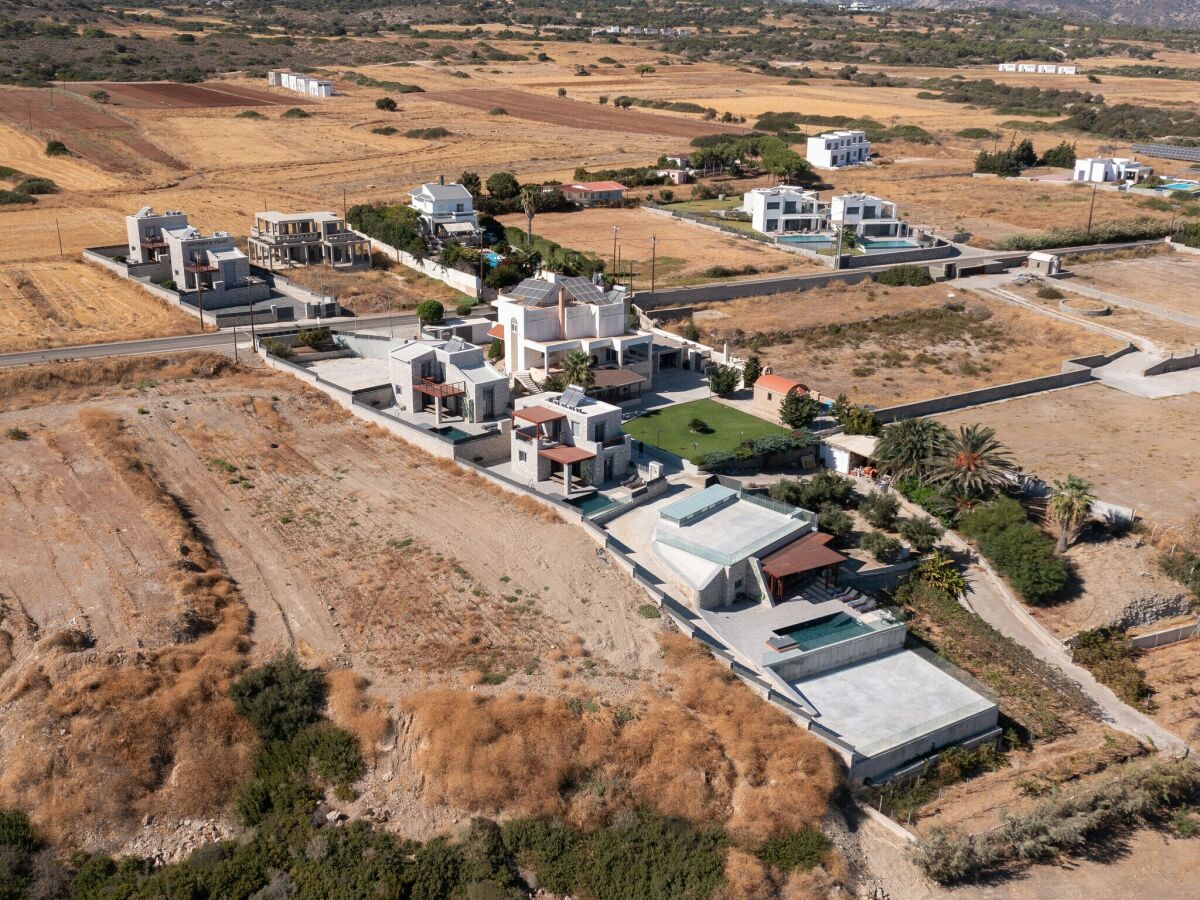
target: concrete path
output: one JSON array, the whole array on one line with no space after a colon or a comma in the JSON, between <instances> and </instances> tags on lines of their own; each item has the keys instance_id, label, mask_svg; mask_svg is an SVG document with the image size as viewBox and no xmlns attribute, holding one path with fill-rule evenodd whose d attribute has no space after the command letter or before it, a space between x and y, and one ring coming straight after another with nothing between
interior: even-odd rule
<instances>
[{"instance_id":1,"label":"concrete path","mask_svg":"<svg viewBox=\"0 0 1200 900\"><path fill-rule=\"evenodd\" d=\"M1148 367L1164 361L1165 357L1143 352L1128 354L1107 365L1093 370L1093 375L1106 385L1143 398L1153 399L1191 393L1200 393L1200 368L1156 375L1148 377L1142 374Z\"/></svg>"}]
</instances>

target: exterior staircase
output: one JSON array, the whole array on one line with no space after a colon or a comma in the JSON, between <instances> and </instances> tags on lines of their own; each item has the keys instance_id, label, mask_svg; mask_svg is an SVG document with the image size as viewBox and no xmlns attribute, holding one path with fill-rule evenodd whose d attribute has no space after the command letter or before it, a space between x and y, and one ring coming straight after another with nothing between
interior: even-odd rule
<instances>
[{"instance_id":1,"label":"exterior staircase","mask_svg":"<svg viewBox=\"0 0 1200 900\"><path fill-rule=\"evenodd\" d=\"M528 372L515 374L514 380L526 393L530 394L541 393L541 388L534 380Z\"/></svg>"}]
</instances>

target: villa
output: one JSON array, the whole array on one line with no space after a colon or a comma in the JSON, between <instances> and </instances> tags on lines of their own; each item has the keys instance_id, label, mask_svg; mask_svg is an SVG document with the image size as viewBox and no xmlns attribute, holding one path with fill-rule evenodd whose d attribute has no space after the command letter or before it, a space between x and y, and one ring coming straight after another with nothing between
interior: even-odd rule
<instances>
[{"instance_id":1,"label":"villa","mask_svg":"<svg viewBox=\"0 0 1200 900\"><path fill-rule=\"evenodd\" d=\"M456 183L446 184L440 180L436 183L427 183L409 192L411 205L420 214L424 232L431 237L475 241L478 237L479 231L477 214L473 205L473 197L466 187Z\"/></svg>"},{"instance_id":2,"label":"villa","mask_svg":"<svg viewBox=\"0 0 1200 900\"><path fill-rule=\"evenodd\" d=\"M1155 170L1131 158L1084 158L1076 161L1072 180L1078 182L1137 184L1151 177Z\"/></svg>"},{"instance_id":3,"label":"villa","mask_svg":"<svg viewBox=\"0 0 1200 900\"><path fill-rule=\"evenodd\" d=\"M143 265L155 263L168 258L168 247L165 231L177 231L188 227L188 216L181 211L167 211L163 213L155 213L151 207L143 207L134 214L126 217L128 245L127 263L133 265Z\"/></svg>"},{"instance_id":4,"label":"villa","mask_svg":"<svg viewBox=\"0 0 1200 900\"><path fill-rule=\"evenodd\" d=\"M598 182L578 182L564 185L559 189L566 199L581 205L590 205L603 202L618 202L622 200L627 187L617 181L600 181Z\"/></svg>"},{"instance_id":5,"label":"villa","mask_svg":"<svg viewBox=\"0 0 1200 900\"><path fill-rule=\"evenodd\" d=\"M899 217L897 204L862 192L835 196L831 200L829 217L832 226L853 229L857 237L902 239L908 236L909 228L906 222Z\"/></svg>"},{"instance_id":6,"label":"villa","mask_svg":"<svg viewBox=\"0 0 1200 900\"><path fill-rule=\"evenodd\" d=\"M513 478L531 485L548 481L561 482L565 495L570 497L573 487L596 486L613 483L624 478L630 465L632 440L621 429L621 408L589 397L578 386L572 386L560 393L544 393L518 399L515 404L511 434L511 470Z\"/></svg>"},{"instance_id":7,"label":"villa","mask_svg":"<svg viewBox=\"0 0 1200 900\"><path fill-rule=\"evenodd\" d=\"M837 168L865 163L871 155L871 145L863 130L845 130L825 133L807 138L806 159L813 166L819 168Z\"/></svg>"},{"instance_id":8,"label":"villa","mask_svg":"<svg viewBox=\"0 0 1200 900\"><path fill-rule=\"evenodd\" d=\"M828 209L820 200L816 192L792 185L780 185L773 187L758 188L745 192L743 199L743 211L751 216L751 226L758 232L769 235L796 233L820 233L825 230L828 219Z\"/></svg>"},{"instance_id":9,"label":"villa","mask_svg":"<svg viewBox=\"0 0 1200 900\"><path fill-rule=\"evenodd\" d=\"M564 358L572 351L581 350L591 358L596 370L617 369L641 379L636 384L649 386L653 378L654 335L629 329L625 293L621 289L606 291L584 278L551 274L539 278L528 278L511 288L502 290L492 305L497 309L497 323L489 333L493 337L504 341L505 370L529 392L539 392L538 382L560 368ZM627 380L622 383L626 389L632 389L632 382Z\"/></svg>"},{"instance_id":10,"label":"villa","mask_svg":"<svg viewBox=\"0 0 1200 900\"><path fill-rule=\"evenodd\" d=\"M370 267L371 262L369 242L347 227L344 219L329 211L290 213L267 211L256 213L248 241L249 256L252 263L270 269L323 264L336 268L350 270Z\"/></svg>"},{"instance_id":11,"label":"villa","mask_svg":"<svg viewBox=\"0 0 1200 900\"><path fill-rule=\"evenodd\" d=\"M232 235L221 231L205 237L197 228L185 224L172 227L162 227L155 237L150 237L154 232L146 230L147 237L139 243L136 253L140 257L151 251L160 253L156 261L169 263L169 276L182 300L202 311L251 304L267 297L270 289L262 279L251 276L249 259L235 244Z\"/></svg>"},{"instance_id":12,"label":"villa","mask_svg":"<svg viewBox=\"0 0 1200 900\"><path fill-rule=\"evenodd\" d=\"M502 415L508 405L509 391L507 377L486 361L482 348L459 338L445 340L415 339L389 349L388 362L397 407L411 413L433 412L436 426L448 418L475 424L491 421Z\"/></svg>"}]
</instances>

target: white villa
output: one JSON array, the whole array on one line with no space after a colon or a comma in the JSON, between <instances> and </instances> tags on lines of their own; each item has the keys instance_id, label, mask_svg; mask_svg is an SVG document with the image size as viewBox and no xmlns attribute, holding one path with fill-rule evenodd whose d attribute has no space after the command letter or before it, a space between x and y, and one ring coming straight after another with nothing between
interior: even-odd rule
<instances>
[{"instance_id":1,"label":"white villa","mask_svg":"<svg viewBox=\"0 0 1200 900\"><path fill-rule=\"evenodd\" d=\"M594 368L624 370L639 376L648 387L653 377L653 334L629 330L624 290L617 289L607 292L587 279L547 273L542 278L528 278L512 288L502 290L492 305L497 309L497 323L489 334L503 341L506 372L528 390L537 390L536 381L545 378L561 365L563 358L572 351L581 350L592 357Z\"/></svg>"},{"instance_id":2,"label":"white villa","mask_svg":"<svg viewBox=\"0 0 1200 900\"><path fill-rule=\"evenodd\" d=\"M445 417L475 424L493 420L502 415L508 404L509 390L506 376L485 360L482 348L459 338L445 340L415 339L390 349L387 361L398 407L412 413L432 412L436 425L441 425Z\"/></svg>"},{"instance_id":3,"label":"white villa","mask_svg":"<svg viewBox=\"0 0 1200 900\"><path fill-rule=\"evenodd\" d=\"M511 436L511 469L513 478L531 484L547 481L561 481L565 495L569 497L574 486L600 486L621 480L630 466L631 438L621 430L622 412L620 407L588 397L580 387L572 386L560 393L544 393L518 399L514 408Z\"/></svg>"},{"instance_id":4,"label":"white villa","mask_svg":"<svg viewBox=\"0 0 1200 900\"><path fill-rule=\"evenodd\" d=\"M348 228L343 218L329 211L290 213L265 211L256 213L248 240L249 255L252 263L272 270L278 267L305 266L322 263L336 268L355 269L370 267L370 243Z\"/></svg>"},{"instance_id":5,"label":"white villa","mask_svg":"<svg viewBox=\"0 0 1200 900\"><path fill-rule=\"evenodd\" d=\"M1085 158L1076 160L1072 181L1080 182L1137 184L1151 177L1155 170L1133 159L1125 158Z\"/></svg>"},{"instance_id":6,"label":"white villa","mask_svg":"<svg viewBox=\"0 0 1200 900\"><path fill-rule=\"evenodd\" d=\"M445 184L439 182L425 184L409 192L411 204L420 214L426 233L434 237L474 238L478 231L478 221L471 193L459 183Z\"/></svg>"},{"instance_id":7,"label":"white villa","mask_svg":"<svg viewBox=\"0 0 1200 900\"><path fill-rule=\"evenodd\" d=\"M312 97L325 98L333 96L333 81L320 79L307 75L281 70L269 70L267 76L269 85L273 87L279 87Z\"/></svg>"},{"instance_id":8,"label":"white villa","mask_svg":"<svg viewBox=\"0 0 1200 900\"><path fill-rule=\"evenodd\" d=\"M831 200L829 214L830 224L834 227L853 228L859 237L878 238L906 238L909 231L907 223L899 217L897 205L893 202L874 196L860 193L833 196Z\"/></svg>"},{"instance_id":9,"label":"white villa","mask_svg":"<svg viewBox=\"0 0 1200 900\"><path fill-rule=\"evenodd\" d=\"M165 232L187 229L188 225L187 215L181 211L167 211L163 213L155 213L151 207L143 207L136 213L126 217L128 244L127 260L129 264L138 265L154 263L168 256L168 247Z\"/></svg>"},{"instance_id":10,"label":"white villa","mask_svg":"<svg viewBox=\"0 0 1200 900\"><path fill-rule=\"evenodd\" d=\"M834 168L865 163L871 155L871 145L863 130L845 130L828 132L807 138L807 161L816 168Z\"/></svg>"},{"instance_id":11,"label":"white villa","mask_svg":"<svg viewBox=\"0 0 1200 900\"><path fill-rule=\"evenodd\" d=\"M820 200L816 192L800 187L787 185L752 189L744 194L743 211L750 215L752 227L758 232L769 235L793 233L819 233L825 230L829 210Z\"/></svg>"}]
</instances>

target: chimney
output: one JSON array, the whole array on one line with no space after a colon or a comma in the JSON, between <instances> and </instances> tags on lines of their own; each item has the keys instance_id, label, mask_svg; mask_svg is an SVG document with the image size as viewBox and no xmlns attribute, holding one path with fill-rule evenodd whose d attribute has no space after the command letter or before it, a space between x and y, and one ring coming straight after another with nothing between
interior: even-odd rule
<instances>
[{"instance_id":1,"label":"chimney","mask_svg":"<svg viewBox=\"0 0 1200 900\"><path fill-rule=\"evenodd\" d=\"M440 174L438 177L438 184L444 186L445 184L445 179L444 174Z\"/></svg>"}]
</instances>

